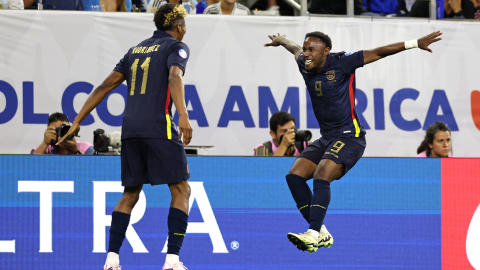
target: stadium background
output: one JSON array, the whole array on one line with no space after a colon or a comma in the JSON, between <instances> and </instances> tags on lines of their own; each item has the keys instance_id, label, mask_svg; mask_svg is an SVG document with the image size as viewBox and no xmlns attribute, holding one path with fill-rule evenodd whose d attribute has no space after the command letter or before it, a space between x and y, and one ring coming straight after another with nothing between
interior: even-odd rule
<instances>
[{"instance_id":1,"label":"stadium background","mask_svg":"<svg viewBox=\"0 0 480 270\"><path fill-rule=\"evenodd\" d=\"M195 134L192 145L214 146L207 154L218 155L252 155L255 147L269 138L268 119L275 110L288 110L296 117L300 128L313 130L314 137L319 137L319 130L310 107L303 79L291 54L280 48L263 48L269 40L267 35L281 32L300 44L307 32L320 30L330 35L333 42L333 51L351 51L374 48L396 42L418 38L437 30L444 30L444 40L431 46L433 54L419 50L411 50L386 58L357 70L357 112L362 123L367 129L367 148L364 156L391 157L410 157L414 156L428 126L437 120L447 123L453 131L454 157L479 157L474 149L480 149L480 111L474 113L472 104L480 104L480 83L477 69L480 56L480 24L473 22L453 22L418 19L282 17L277 18L256 16L188 16L185 42L190 48L190 57L184 79L189 112ZM25 154L39 145L49 115L55 111L65 112L72 121L93 88L101 83L131 46L152 35L154 28L151 14L133 14L90 12L33 11L11 12L0 10L0 93L0 136L10 143L2 145L1 153ZM93 129L102 128L109 132L120 130L122 115L125 106L126 86L122 85L83 122L81 140L93 142Z\"/></svg>"},{"instance_id":2,"label":"stadium background","mask_svg":"<svg viewBox=\"0 0 480 270\"><path fill-rule=\"evenodd\" d=\"M298 118L300 128L313 130L318 135L302 79L291 56L282 49L262 48L269 34L280 32L299 43L307 31L322 30L333 39L333 51L368 49L398 41L414 39L439 29L445 32L443 41L432 46L434 55L414 49L357 70L357 107L367 130L368 147L365 156L392 157L412 157L424 134L424 128L436 120L445 121L453 130L454 156L459 157L478 157L480 121L478 91L480 83L476 68L480 57L479 23L371 18L285 18L188 16L185 42L190 46L191 54L185 77L188 104L195 132L193 145L214 145L209 155L251 155L254 147L268 138L268 118L275 109L288 110ZM299 252L286 241L285 232L303 230L306 224L296 210L283 177L294 160L290 158L213 157L189 157L194 194L190 225L181 259L192 269L242 269L246 268L291 269L293 254L305 262L305 267L344 269L372 268L387 269L480 269L480 211L476 211L480 203L480 161L476 159L439 160L404 158L365 158L343 179L332 184L333 200L325 222L335 238L334 246L311 255ZM0 130L2 154L26 154L41 142L49 113L61 111L73 118L93 88L103 80L130 46L151 35L154 28L151 15L41 11L8 12L0 10ZM63 269L73 264L86 269L97 269L104 260L108 216L120 195L119 157L76 157L5 155L0 157L0 269ZM163 261L169 195L167 190L144 187L145 202L136 208L136 221L121 252L122 265L127 269L157 269ZM92 131L98 128L114 131L120 129L126 87L122 86L95 111L82 129L82 140L92 142ZM49 195L48 189L68 190Z\"/></svg>"}]
</instances>

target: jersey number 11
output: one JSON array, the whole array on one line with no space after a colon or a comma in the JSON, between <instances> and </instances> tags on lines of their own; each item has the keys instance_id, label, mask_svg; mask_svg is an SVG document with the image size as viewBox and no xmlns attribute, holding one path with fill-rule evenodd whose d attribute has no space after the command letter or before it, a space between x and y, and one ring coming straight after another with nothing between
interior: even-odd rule
<instances>
[{"instance_id":1,"label":"jersey number 11","mask_svg":"<svg viewBox=\"0 0 480 270\"><path fill-rule=\"evenodd\" d=\"M142 68L143 72L143 78L142 83L141 90L140 94L145 94L147 79L148 75L149 65L151 57L147 57L140 67ZM132 73L131 83L131 87L130 96L134 95L135 86L136 82L136 78L138 66L139 59L135 59L135 60L131 67Z\"/></svg>"}]
</instances>

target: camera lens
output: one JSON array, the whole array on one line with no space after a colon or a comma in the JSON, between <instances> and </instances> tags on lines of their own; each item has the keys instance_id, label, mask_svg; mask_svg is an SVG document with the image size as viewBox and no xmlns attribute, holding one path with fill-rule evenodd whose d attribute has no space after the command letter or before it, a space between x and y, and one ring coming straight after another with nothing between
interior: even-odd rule
<instances>
[{"instance_id":1,"label":"camera lens","mask_svg":"<svg viewBox=\"0 0 480 270\"><path fill-rule=\"evenodd\" d=\"M296 133L295 140L298 141L310 141L312 137L312 133L308 130L295 130L295 135Z\"/></svg>"},{"instance_id":2,"label":"camera lens","mask_svg":"<svg viewBox=\"0 0 480 270\"><path fill-rule=\"evenodd\" d=\"M67 134L71 126L70 125L62 124L60 127L56 128L57 136L59 138L61 138ZM73 137L69 138L67 138L67 140L71 140Z\"/></svg>"}]
</instances>

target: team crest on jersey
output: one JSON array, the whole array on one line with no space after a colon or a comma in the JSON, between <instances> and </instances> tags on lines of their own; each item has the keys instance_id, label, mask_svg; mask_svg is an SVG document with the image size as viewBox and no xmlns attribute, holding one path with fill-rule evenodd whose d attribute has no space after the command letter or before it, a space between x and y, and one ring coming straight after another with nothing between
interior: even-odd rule
<instances>
[{"instance_id":1,"label":"team crest on jersey","mask_svg":"<svg viewBox=\"0 0 480 270\"><path fill-rule=\"evenodd\" d=\"M345 53L345 56L348 56L353 54L355 52L349 52Z\"/></svg>"},{"instance_id":2,"label":"team crest on jersey","mask_svg":"<svg viewBox=\"0 0 480 270\"><path fill-rule=\"evenodd\" d=\"M180 49L178 53L179 53L179 56L185 59L186 57L187 59L187 53L184 49Z\"/></svg>"},{"instance_id":3,"label":"team crest on jersey","mask_svg":"<svg viewBox=\"0 0 480 270\"><path fill-rule=\"evenodd\" d=\"M326 71L326 76L328 80L333 80L335 77L335 71L333 70L328 70L330 71Z\"/></svg>"}]
</instances>

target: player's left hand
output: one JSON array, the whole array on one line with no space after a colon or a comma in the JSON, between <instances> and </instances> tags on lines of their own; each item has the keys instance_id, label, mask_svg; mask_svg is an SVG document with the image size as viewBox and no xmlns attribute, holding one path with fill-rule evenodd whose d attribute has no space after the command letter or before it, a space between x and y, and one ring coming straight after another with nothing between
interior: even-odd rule
<instances>
[{"instance_id":1,"label":"player's left hand","mask_svg":"<svg viewBox=\"0 0 480 270\"><path fill-rule=\"evenodd\" d=\"M442 40L443 39L438 37L444 33L440 31L437 31L432 33L417 40L418 44L418 47L423 50L429 51L429 52L433 53L433 52L429 47L429 45L435 42Z\"/></svg>"},{"instance_id":2,"label":"player's left hand","mask_svg":"<svg viewBox=\"0 0 480 270\"><path fill-rule=\"evenodd\" d=\"M182 134L183 136L183 142L184 146L187 146L190 142L192 138L193 129L190 123L188 115L184 116L179 117L178 128L179 126L179 132L178 139L181 140L182 140Z\"/></svg>"},{"instance_id":3,"label":"player's left hand","mask_svg":"<svg viewBox=\"0 0 480 270\"><path fill-rule=\"evenodd\" d=\"M64 140L67 140L73 138L74 136L76 137L80 137L78 134L78 133L80 129L80 124L75 122L71 125L71 126L69 130L66 135L64 135L61 139L60 138L56 144L57 146L61 144Z\"/></svg>"}]
</instances>

